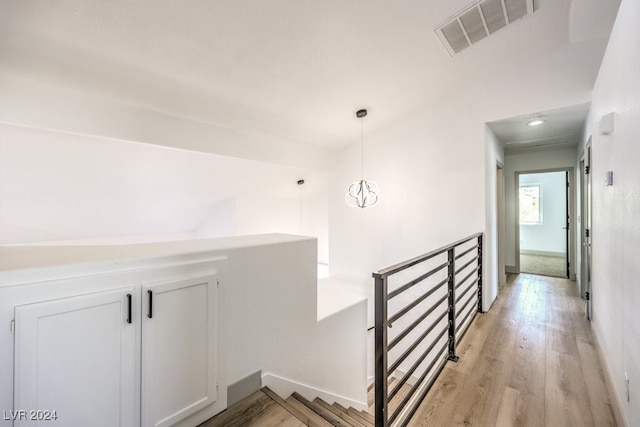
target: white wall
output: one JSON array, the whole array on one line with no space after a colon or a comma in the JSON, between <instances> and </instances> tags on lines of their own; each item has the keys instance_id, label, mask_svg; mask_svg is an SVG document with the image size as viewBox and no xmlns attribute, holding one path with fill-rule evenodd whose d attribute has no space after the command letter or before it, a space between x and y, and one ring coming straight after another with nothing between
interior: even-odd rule
<instances>
[{"instance_id":1,"label":"white wall","mask_svg":"<svg viewBox=\"0 0 640 427\"><path fill-rule=\"evenodd\" d=\"M504 149L488 125L485 125L485 163L486 167L485 176L485 211L486 218L484 242L484 261L483 272L486 284L483 304L486 310L498 294L498 285L506 283L504 260L504 251L501 256L498 252L504 250L504 242L499 242L500 237L504 238L504 223L500 224L499 220L500 216L498 211L499 207L497 189L502 187L498 182L497 167L499 163L504 168ZM504 211L501 217L504 221ZM499 265L501 260L504 265Z\"/></svg>"},{"instance_id":2,"label":"white wall","mask_svg":"<svg viewBox=\"0 0 640 427\"><path fill-rule=\"evenodd\" d=\"M240 159L53 129L43 129L0 122L0 244L32 244L41 242L111 244L228 236L240 234L280 232L295 234L309 234L319 239L321 261L326 263L328 256L328 216L326 202L328 180L326 172ZM296 181L302 177L307 181L302 197L304 227L300 227L301 194Z\"/></svg>"},{"instance_id":3,"label":"white wall","mask_svg":"<svg viewBox=\"0 0 640 427\"><path fill-rule=\"evenodd\" d=\"M388 128L373 134L365 134L365 179L376 181L381 189L378 205L363 210L350 207L345 200L345 193L350 183L359 178L360 151L358 143L345 149L330 176L329 189L329 240L331 273L358 283L372 283L371 273L375 271L437 248L479 231L487 232L488 239L485 248L485 291L484 309L488 308L497 294L499 275L495 264L497 260L496 164L503 156L503 150L486 128L486 123L506 117L586 102L588 93L565 97L567 104L557 104L558 100L537 98L533 93L515 108L510 92L504 88L480 86L476 89L495 101L476 104L465 98L442 103L438 109L419 111ZM514 194L514 170L537 169L535 160L511 155L512 169L508 171L509 157L505 157L505 180L507 197ZM514 244L515 227L512 196L505 201L506 219L506 265L515 265ZM575 150L555 152L538 160L543 168L575 165ZM371 111L366 120L373 120L376 111Z\"/></svg>"},{"instance_id":4,"label":"white wall","mask_svg":"<svg viewBox=\"0 0 640 427\"><path fill-rule=\"evenodd\" d=\"M592 106L588 120L585 141L592 135L592 174L593 190L592 245L592 277L593 329L605 356L604 365L611 374L614 387L628 426L640 426L640 323L640 287L637 282L640 275L640 228L638 224L640 213L640 169L637 164L640 157L640 38L640 2L633 0L623 0L594 89ZM600 117L615 111L615 132L610 136L600 135L598 129ZM614 184L609 187L604 185L605 173L608 169L614 172ZM626 396L624 380L625 371L630 378L630 400Z\"/></svg>"},{"instance_id":5,"label":"white wall","mask_svg":"<svg viewBox=\"0 0 640 427\"><path fill-rule=\"evenodd\" d=\"M318 321L317 279L315 273L317 253L315 239L291 236L263 235L112 247L0 247L0 321L7 326L14 317L14 306L121 287L123 283L136 285L194 273L209 268L211 259L227 259L222 277L219 304L227 311L221 320L226 340L221 377L228 381L221 386L232 384L260 370L273 389L283 394L292 387L308 398L321 397L366 409L367 306L364 299ZM8 326L0 329L0 402L0 409L13 409L13 337ZM10 426L10 420L0 418L0 426Z\"/></svg>"},{"instance_id":6,"label":"white wall","mask_svg":"<svg viewBox=\"0 0 640 427\"><path fill-rule=\"evenodd\" d=\"M236 230L236 199L232 197L216 203L211 209L209 213L209 217L199 226L195 233L198 238L212 238L233 236L237 235Z\"/></svg>"},{"instance_id":7,"label":"white wall","mask_svg":"<svg viewBox=\"0 0 640 427\"><path fill-rule=\"evenodd\" d=\"M327 391L361 404L366 402L366 349L367 309L365 301L317 322L316 242L312 238L299 242L275 246L260 246L232 253L229 257L230 278L233 282L233 287L229 289L229 382L233 383L261 369L264 374L271 374L304 384L316 390ZM276 392L282 393L287 388L279 389L277 381L273 385ZM307 398L314 398L318 393L307 394ZM304 395L304 388L297 388Z\"/></svg>"},{"instance_id":8,"label":"white wall","mask_svg":"<svg viewBox=\"0 0 640 427\"><path fill-rule=\"evenodd\" d=\"M318 246L318 263L328 265L328 212L326 183L316 184L307 194L304 187L298 193L296 198L280 198L261 194L257 190L221 201L212 208L207 219L198 229L195 235L199 238L208 238L271 233L281 233L311 236L317 238Z\"/></svg>"},{"instance_id":9,"label":"white wall","mask_svg":"<svg viewBox=\"0 0 640 427\"><path fill-rule=\"evenodd\" d=\"M317 238L318 246L318 263L326 266L329 262L329 233L328 224L329 220L328 215L329 208L328 203L328 178L321 188L315 191L309 191L305 188L302 189L302 212L301 229L300 234L307 236L312 236Z\"/></svg>"},{"instance_id":10,"label":"white wall","mask_svg":"<svg viewBox=\"0 0 640 427\"><path fill-rule=\"evenodd\" d=\"M0 72L0 121L36 128L53 129L81 134L135 141L162 146L272 163L319 170L329 170L331 163L329 150L299 144L294 142L229 128L222 116L219 123L206 122L154 110L146 105L136 105L115 98L107 92L100 94L89 90L81 91L49 84L43 76L43 81L35 81Z\"/></svg>"},{"instance_id":11,"label":"white wall","mask_svg":"<svg viewBox=\"0 0 640 427\"><path fill-rule=\"evenodd\" d=\"M531 152L523 154L507 154L505 157L505 212L506 240L505 244L506 252L506 264L508 268L513 269L518 265L517 261L516 240L516 230L518 225L515 200L517 194L516 172L532 172L552 169L571 168L575 167L576 149L567 149L565 150L556 150L535 152ZM572 214L571 225L575 230L576 220L576 216ZM570 205L570 212L576 211ZM570 261L575 264L573 255Z\"/></svg>"},{"instance_id":12,"label":"white wall","mask_svg":"<svg viewBox=\"0 0 640 427\"><path fill-rule=\"evenodd\" d=\"M553 254L562 255L566 253L566 231L562 228L566 226L566 181L565 172L551 172L538 174L520 174L520 186L536 184L540 186L541 198L541 224L520 224L520 250L542 252L547 252Z\"/></svg>"},{"instance_id":13,"label":"white wall","mask_svg":"<svg viewBox=\"0 0 640 427\"><path fill-rule=\"evenodd\" d=\"M344 151L330 177L329 192L329 224L330 266L331 272L359 283L372 283L372 272L452 242L484 229L484 124L474 115L465 126L443 126L445 122L450 123L459 105L415 113L394 126L372 135L365 133L365 179L376 181L380 189L379 202L371 208L362 209L350 207L344 199L348 186L360 177L360 144L354 144ZM354 134L359 133L358 121L354 120ZM371 111L366 120L374 120L375 111Z\"/></svg>"}]
</instances>

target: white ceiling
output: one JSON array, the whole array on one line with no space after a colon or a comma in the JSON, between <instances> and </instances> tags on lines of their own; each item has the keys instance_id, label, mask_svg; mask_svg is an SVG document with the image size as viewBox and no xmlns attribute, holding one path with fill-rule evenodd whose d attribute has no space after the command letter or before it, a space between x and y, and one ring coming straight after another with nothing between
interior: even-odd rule
<instances>
[{"instance_id":1,"label":"white ceiling","mask_svg":"<svg viewBox=\"0 0 640 427\"><path fill-rule=\"evenodd\" d=\"M566 107L548 111L537 112L488 123L497 138L504 146L506 154L511 154L543 149L552 149L571 148L576 146L584 127L589 110L590 103ZM533 117L539 117L545 122L537 126L530 126L526 123Z\"/></svg>"},{"instance_id":2,"label":"white ceiling","mask_svg":"<svg viewBox=\"0 0 640 427\"><path fill-rule=\"evenodd\" d=\"M405 0L399 3L385 0L326 0L321 2L306 0L197 0L186 2L163 0L114 1L88 0L3 0L0 5L0 56L5 73L106 95L152 109L249 132L335 149L354 141L355 109L364 106L369 107L368 131L383 127L420 108L436 105L440 100L482 84L498 81L507 73L517 73L535 64L542 54L575 44L578 53L581 44L608 36L619 0L537 0L535 13L480 42L451 59L432 31L473 0Z\"/></svg>"},{"instance_id":3,"label":"white ceiling","mask_svg":"<svg viewBox=\"0 0 640 427\"><path fill-rule=\"evenodd\" d=\"M502 139L502 128L521 124L528 92L533 91L553 109L584 100L593 84L620 0L535 0L535 12L450 58L433 30L473 0L192 0L184 3L171 0L0 0L0 243L68 240L192 232L215 211L216 202L245 192L268 191L271 197L294 199L300 195L296 179L305 178L305 192L326 191L328 169L306 162L277 160L302 153L335 160L336 150L360 139L360 125L354 111L367 106L366 135L399 122L416 111L438 109L442 102L464 103L495 117L521 116L493 127ZM162 121L169 116L214 126L192 127L171 135L196 140L192 146L134 138L142 130L162 140ZM215 127L236 131L237 139L220 141L200 136ZM76 98L106 101L93 109L72 101ZM88 131L91 119L113 133ZM449 122L465 126L465 107ZM203 143L227 145L227 153L203 147ZM148 119L144 114L128 117L128 111L160 113ZM181 150L122 141L153 142ZM560 84L566 87L561 95L555 93ZM127 106L117 111L109 105Z\"/></svg>"}]
</instances>

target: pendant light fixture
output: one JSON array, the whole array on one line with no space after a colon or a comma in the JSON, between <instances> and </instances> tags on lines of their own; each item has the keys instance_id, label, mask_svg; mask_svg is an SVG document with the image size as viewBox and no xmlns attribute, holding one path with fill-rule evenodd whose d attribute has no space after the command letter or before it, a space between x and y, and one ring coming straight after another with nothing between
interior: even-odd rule
<instances>
[{"instance_id":1,"label":"pendant light fixture","mask_svg":"<svg viewBox=\"0 0 640 427\"><path fill-rule=\"evenodd\" d=\"M364 153L363 130L363 119L367 114L367 109L361 109L356 112L356 116L360 119L361 123L361 180L350 185L346 196L347 202L352 206L362 208L373 206L378 200L378 186L374 182L364 180Z\"/></svg>"}]
</instances>

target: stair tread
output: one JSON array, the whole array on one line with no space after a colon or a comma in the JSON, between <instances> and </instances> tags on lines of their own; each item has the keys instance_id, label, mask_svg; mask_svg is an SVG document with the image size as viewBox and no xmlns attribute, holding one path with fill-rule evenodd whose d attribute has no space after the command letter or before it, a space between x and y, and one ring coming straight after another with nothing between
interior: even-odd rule
<instances>
[{"instance_id":1,"label":"stair tread","mask_svg":"<svg viewBox=\"0 0 640 427\"><path fill-rule=\"evenodd\" d=\"M336 415L324 408L320 405L314 402L310 401L303 396L296 392L294 392L291 396L313 411L323 418L333 426L336 427L353 427L350 423Z\"/></svg>"},{"instance_id":2,"label":"stair tread","mask_svg":"<svg viewBox=\"0 0 640 427\"><path fill-rule=\"evenodd\" d=\"M373 427L374 423L374 422L366 418L356 410L352 408L346 408L336 402L331 405L342 411L346 413L350 416L354 418L366 426L370 426Z\"/></svg>"},{"instance_id":3,"label":"stair tread","mask_svg":"<svg viewBox=\"0 0 640 427\"><path fill-rule=\"evenodd\" d=\"M260 389L263 392L281 406L302 422L307 423L307 417L296 407L292 405L276 393L266 386Z\"/></svg>"},{"instance_id":4,"label":"stair tread","mask_svg":"<svg viewBox=\"0 0 640 427\"><path fill-rule=\"evenodd\" d=\"M314 402L320 405L327 410L332 412L337 416L343 419L353 426L356 427L365 427L365 425L345 412L331 405L319 398L315 398Z\"/></svg>"},{"instance_id":5,"label":"stair tread","mask_svg":"<svg viewBox=\"0 0 640 427\"><path fill-rule=\"evenodd\" d=\"M290 405L297 409L304 417L301 421L311 427L333 427L333 425L313 411L305 406L304 404L293 397L289 396L285 401Z\"/></svg>"},{"instance_id":6,"label":"stair tread","mask_svg":"<svg viewBox=\"0 0 640 427\"><path fill-rule=\"evenodd\" d=\"M201 424L201 427L239 427L249 425L259 425L267 427L274 427L278 426L289 427L301 427L305 424L285 409L281 407L266 394L261 391L258 391L239 402L231 406L226 410Z\"/></svg>"},{"instance_id":7,"label":"stair tread","mask_svg":"<svg viewBox=\"0 0 640 427\"><path fill-rule=\"evenodd\" d=\"M348 407L348 414L352 415L353 416L357 416L362 420L364 421L366 425L368 425L372 426L375 424L375 420L373 416L372 415L362 411L359 411L355 409L350 407L349 409Z\"/></svg>"},{"instance_id":8,"label":"stair tread","mask_svg":"<svg viewBox=\"0 0 640 427\"><path fill-rule=\"evenodd\" d=\"M366 411L363 410L359 412L362 414L363 418L364 417L372 422L375 422L375 416Z\"/></svg>"}]
</instances>

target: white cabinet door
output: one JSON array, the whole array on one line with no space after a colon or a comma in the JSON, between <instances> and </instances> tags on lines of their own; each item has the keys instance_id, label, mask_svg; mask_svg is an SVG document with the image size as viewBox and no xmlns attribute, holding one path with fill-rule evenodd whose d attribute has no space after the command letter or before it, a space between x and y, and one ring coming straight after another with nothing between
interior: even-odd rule
<instances>
[{"instance_id":1,"label":"white cabinet door","mask_svg":"<svg viewBox=\"0 0 640 427\"><path fill-rule=\"evenodd\" d=\"M97 426L135 426L136 377L135 372L135 354L136 338L134 322L129 323L131 316L129 307L133 306L134 290L130 288L90 294L15 307L14 417L16 426L37 425L74 427ZM33 419L42 418L39 422Z\"/></svg>"},{"instance_id":2,"label":"white cabinet door","mask_svg":"<svg viewBox=\"0 0 640 427\"><path fill-rule=\"evenodd\" d=\"M142 339L142 426L170 426L216 401L217 361L216 350L217 328L216 309L217 287L217 277L213 275L207 277L165 282L157 284L143 286Z\"/></svg>"}]
</instances>

